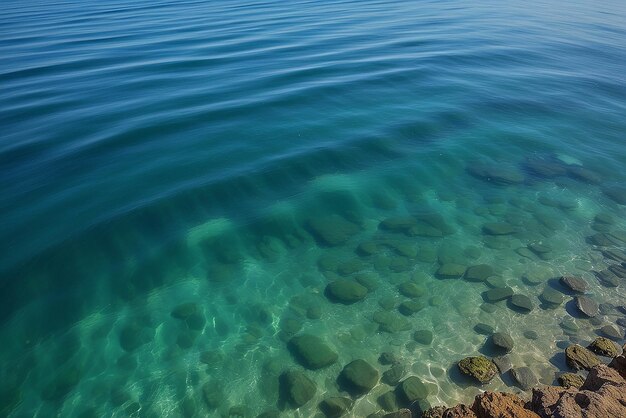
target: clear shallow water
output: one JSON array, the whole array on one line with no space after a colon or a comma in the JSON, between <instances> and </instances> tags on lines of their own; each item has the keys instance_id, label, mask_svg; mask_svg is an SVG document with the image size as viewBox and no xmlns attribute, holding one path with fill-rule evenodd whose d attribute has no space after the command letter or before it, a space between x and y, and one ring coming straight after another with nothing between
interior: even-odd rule
<instances>
[{"instance_id":1,"label":"clear shallow water","mask_svg":"<svg viewBox=\"0 0 626 418\"><path fill-rule=\"evenodd\" d=\"M375 361L382 351L393 351L407 366L407 373L429 383L429 404L464 402L480 390L455 376L455 361L488 348L473 328L479 321L509 332L515 341L512 364L530 366L545 383L553 381L564 342L589 340L621 314L610 310L592 321L578 317L570 304L543 310L538 295L562 273L586 277L591 296L600 303L624 304L624 281L617 288L603 286L594 275L611 264L587 238L601 230L621 231L624 208L606 194L625 186L623 141L626 124L626 9L621 2L480 2L239 2L67 2L56 4L8 1L0 18L0 124L1 128L0 239L5 243L0 265L2 358L12 366L2 369L2 404L16 416L129 416L158 416L227 415L230 407L245 404L251 417L278 404L278 374L287 369L303 369L286 348L291 334L317 334L340 355L336 365L306 374L318 385L315 398L298 411L286 410L284 416L313 416L322 398L340 393L335 380L344 364L363 357L382 373L386 368ZM499 302L491 314L481 308L487 284L436 277L439 266L452 262L465 266L488 263L514 292L530 296L534 310L524 315ZM325 285L339 277L364 279L376 284L364 300L351 305L331 304L324 294ZM445 219L445 237L421 224L417 230L396 232L378 226L384 219L435 213ZM398 313L399 284L411 279L424 289L424 309L408 318ZM384 333L373 319L384 307L410 323L410 330ZM354 404L355 417L379 410L375 399L392 388L382 383ZM216 410L209 409L201 387L216 382L224 390ZM192 325L170 316L174 308L189 301L197 304ZM482 230L488 222L508 222L516 234L493 238ZM536 241L553 248L546 261L521 249ZM413 344L412 333L423 328L435 332L432 345ZM353 231L330 245L320 233L330 218L329 232ZM600 213L610 213L616 224L603 227L593 220ZM559 324L570 317L580 330L569 336ZM375 241L373 255L355 251L359 243ZM575 174L580 165L592 172L591 184ZM496 379L486 387L504 390L512 382ZM216 353L208 366L199 360L205 351ZM525 276L539 277L543 282L531 286ZM529 329L538 333L536 341L523 336Z\"/></svg>"}]
</instances>

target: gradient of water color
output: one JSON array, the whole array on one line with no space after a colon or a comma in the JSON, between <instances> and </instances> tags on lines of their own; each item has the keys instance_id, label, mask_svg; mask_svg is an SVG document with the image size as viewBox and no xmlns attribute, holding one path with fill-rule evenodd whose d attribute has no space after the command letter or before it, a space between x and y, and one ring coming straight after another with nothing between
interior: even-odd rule
<instances>
[{"instance_id":1,"label":"gradient of water color","mask_svg":"<svg viewBox=\"0 0 626 418\"><path fill-rule=\"evenodd\" d=\"M513 336L512 364L531 367L543 383L551 383L564 364L558 353L570 342L587 342L624 313L611 307L626 304L625 282L609 288L594 274L612 265L589 236L624 230L624 208L613 194L625 186L626 78L626 7L619 1L377 1L80 1L51 2L6 0L0 18L0 240L4 243L0 266L0 350L4 364L0 376L1 415L16 417L85 416L236 416L252 416L280 407L278 375L286 370L303 370L318 385L315 397L299 410L285 409L282 416L314 416L322 399L344 393L335 380L346 363L361 357L383 372L389 368L376 362L380 352L391 351L430 388L420 407L466 401L481 389L459 377L454 365L460 358L489 350L487 338L474 330L482 322ZM530 297L535 309L525 315L504 302L484 306L488 284L437 277L438 268L448 265L492 265L501 284ZM553 279L563 274L580 275L589 282L589 295L601 305L601 315L591 320L578 316L568 294L563 305L548 309L539 297L547 286L563 291ZM305 370L286 347L290 336L303 333L319 335L340 357L336 364L318 371ZM384 219L435 214L445 221L445 234L392 231L379 226ZM327 283L342 277L371 285L365 300L349 305L331 303L324 293ZM421 311L408 317L398 312L400 283L413 280L424 292ZM381 382L368 395L357 398L350 414L362 417L381 409L376 399L393 388ZM393 313L396 325L408 320L408 329L384 333L374 318L382 312ZM484 224L505 221L516 233L504 236L485 235ZM331 232L351 231L331 246L319 233L320 222ZM173 318L171 312L184 303L193 303L191 321ZM432 330L433 342L426 346L413 340L414 330ZM496 378L487 388L514 390L512 381ZM210 405L202 389L214 386L218 405ZM533 242L550 247L549 254L527 250ZM357 250L363 242L376 249L372 254Z\"/></svg>"}]
</instances>

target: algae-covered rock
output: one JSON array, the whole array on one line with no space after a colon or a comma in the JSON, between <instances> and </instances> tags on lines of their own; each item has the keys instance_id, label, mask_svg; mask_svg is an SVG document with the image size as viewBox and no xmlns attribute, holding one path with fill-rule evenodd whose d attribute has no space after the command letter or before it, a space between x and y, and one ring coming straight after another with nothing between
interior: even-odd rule
<instances>
[{"instance_id":1,"label":"algae-covered rock","mask_svg":"<svg viewBox=\"0 0 626 418\"><path fill-rule=\"evenodd\" d=\"M301 364L307 368L315 370L329 366L333 364L337 361L338 357L337 353L330 349L326 343L318 337L308 334L304 334L292 338L287 346Z\"/></svg>"},{"instance_id":2,"label":"algae-covered rock","mask_svg":"<svg viewBox=\"0 0 626 418\"><path fill-rule=\"evenodd\" d=\"M342 397L337 396L324 399L319 406L322 411L326 417L331 418L337 418L342 416L346 414L352 407L354 402L350 398Z\"/></svg>"},{"instance_id":3,"label":"algae-covered rock","mask_svg":"<svg viewBox=\"0 0 626 418\"><path fill-rule=\"evenodd\" d=\"M590 350L597 354L608 357L616 357L619 353L619 349L617 345L612 341L607 338L603 337L597 337L588 347Z\"/></svg>"},{"instance_id":4,"label":"algae-covered rock","mask_svg":"<svg viewBox=\"0 0 626 418\"><path fill-rule=\"evenodd\" d=\"M577 344L572 344L566 348L565 353L567 365L575 370L579 370L583 369L588 370L601 363L594 353L587 349Z\"/></svg>"},{"instance_id":5,"label":"algae-covered rock","mask_svg":"<svg viewBox=\"0 0 626 418\"><path fill-rule=\"evenodd\" d=\"M481 383L488 383L498 372L496 365L489 359L483 356L476 356L474 357L468 357L461 360L458 364L458 366L461 372L476 379Z\"/></svg>"},{"instance_id":6,"label":"algae-covered rock","mask_svg":"<svg viewBox=\"0 0 626 418\"><path fill-rule=\"evenodd\" d=\"M281 392L289 405L295 408L298 408L306 404L315 395L317 388L314 382L303 373L299 371L287 371L280 375L280 382Z\"/></svg>"},{"instance_id":7,"label":"algae-covered rock","mask_svg":"<svg viewBox=\"0 0 626 418\"><path fill-rule=\"evenodd\" d=\"M426 399L429 393L429 389L418 377L414 376L410 376L401 383L398 388L398 392L407 403L411 403L420 400Z\"/></svg>"},{"instance_id":8,"label":"algae-covered rock","mask_svg":"<svg viewBox=\"0 0 626 418\"><path fill-rule=\"evenodd\" d=\"M326 288L326 296L332 301L344 304L351 304L359 301L365 298L368 292L367 288L355 281L346 279L340 279L328 284Z\"/></svg>"},{"instance_id":9,"label":"algae-covered rock","mask_svg":"<svg viewBox=\"0 0 626 418\"><path fill-rule=\"evenodd\" d=\"M340 375L340 376L349 392L356 394L363 394L368 392L378 383L379 377L378 371L366 361L361 359L358 359L351 362L344 367Z\"/></svg>"},{"instance_id":10,"label":"algae-covered rock","mask_svg":"<svg viewBox=\"0 0 626 418\"><path fill-rule=\"evenodd\" d=\"M557 380L559 384L563 387L567 388L571 387L576 388L580 388L584 383L585 379L581 376L575 373L566 372L559 375Z\"/></svg>"}]
</instances>

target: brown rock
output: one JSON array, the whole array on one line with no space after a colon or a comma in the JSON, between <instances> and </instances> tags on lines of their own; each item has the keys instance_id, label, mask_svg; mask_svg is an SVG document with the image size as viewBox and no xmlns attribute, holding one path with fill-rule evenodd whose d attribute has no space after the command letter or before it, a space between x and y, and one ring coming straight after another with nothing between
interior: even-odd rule
<instances>
[{"instance_id":1,"label":"brown rock","mask_svg":"<svg viewBox=\"0 0 626 418\"><path fill-rule=\"evenodd\" d=\"M436 406L430 408L423 412L422 417L423 418L443 418L443 414L444 414L447 408L444 406Z\"/></svg>"},{"instance_id":2,"label":"brown rock","mask_svg":"<svg viewBox=\"0 0 626 418\"><path fill-rule=\"evenodd\" d=\"M626 355L622 353L622 355L615 357L609 364L609 366L618 371L619 374L625 379L626 379Z\"/></svg>"},{"instance_id":3,"label":"brown rock","mask_svg":"<svg viewBox=\"0 0 626 418\"><path fill-rule=\"evenodd\" d=\"M465 405L461 404L452 408L446 409L441 418L477 418L476 414L472 410L471 408Z\"/></svg>"},{"instance_id":4,"label":"brown rock","mask_svg":"<svg viewBox=\"0 0 626 418\"><path fill-rule=\"evenodd\" d=\"M596 391L602 387L606 383L618 386L626 383L623 377L614 369L602 364L600 364L591 369L581 389L584 390Z\"/></svg>"},{"instance_id":5,"label":"brown rock","mask_svg":"<svg viewBox=\"0 0 626 418\"><path fill-rule=\"evenodd\" d=\"M533 393L531 403L531 408L543 418L547 418L551 417L553 409L564 393L568 392L575 393L578 391L574 388L566 389L550 386L542 386L533 389Z\"/></svg>"},{"instance_id":6,"label":"brown rock","mask_svg":"<svg viewBox=\"0 0 626 418\"><path fill-rule=\"evenodd\" d=\"M626 416L626 384L620 384L616 386L608 382L595 392L586 390L566 389L546 386L541 388L537 388L533 391L532 408L543 418L618 418Z\"/></svg>"},{"instance_id":7,"label":"brown rock","mask_svg":"<svg viewBox=\"0 0 626 418\"><path fill-rule=\"evenodd\" d=\"M478 418L539 418L539 415L532 411L524 408L525 402L520 398L514 394L498 392L485 392L475 398L472 408Z\"/></svg>"}]
</instances>

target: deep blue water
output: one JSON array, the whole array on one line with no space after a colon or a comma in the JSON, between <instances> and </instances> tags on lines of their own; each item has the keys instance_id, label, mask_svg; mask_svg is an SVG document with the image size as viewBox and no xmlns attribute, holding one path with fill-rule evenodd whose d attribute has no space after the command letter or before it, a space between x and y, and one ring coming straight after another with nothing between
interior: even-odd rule
<instances>
[{"instance_id":1,"label":"deep blue water","mask_svg":"<svg viewBox=\"0 0 626 418\"><path fill-rule=\"evenodd\" d=\"M621 1L265 1L4 1L0 19L0 242L4 242L0 266L0 351L7 366L1 373L2 415L21 416L129 416L193 416L183 405L193 404L194 413L228 415L231 406L246 404L248 417L278 406L278 373L300 366L286 347L291 333L314 332L340 353L337 365L309 375L318 385L316 397L296 413L313 417L318 401L343 391L332 382L350 359L365 358L375 365L378 354L389 347L414 367L409 371L431 384L428 404L463 402L478 389L456 383L451 364L478 351L485 341L471 329L478 322L490 322L520 337L513 359L520 363L558 352L557 341L583 341L616 319L608 313L592 322L577 318L580 334L564 336L558 324L571 314L565 306L548 310L539 307L542 288L521 280L532 271L548 280L565 273L585 276L598 303L625 304L624 285L604 287L593 274L611 265L588 236L623 229L626 192L626 5ZM422 284L431 296L429 308L411 317L411 329L431 328L436 336L431 348L405 347L412 333L380 333L371 318L383 298L397 297L397 285L406 279ZM452 262L456 265L490 264L515 292L531 295L537 308L525 316L501 303L499 315L478 310L485 285L437 279L437 268ZM371 275L378 284L363 301L347 306L330 303L324 295L325 285L341 276L353 281L356 273ZM443 235L389 231L378 225L384 218L439 214L452 229ZM171 310L188 301L196 304L200 326L181 328ZM376 397L387 390L382 383L370 395L356 399L354 417L377 411ZM506 222L517 229L511 236L488 236L482 227L486 222ZM331 243L316 227L321 222L333 233L349 225L359 231ZM202 399L206 382L225 387L217 407ZM321 319L308 317L292 306L304 298L322 311ZM550 257L519 251L535 241L551 246ZM521 336L538 323L545 324L543 341L529 342ZM557 369L545 359L536 371L548 383ZM208 349L223 354L207 368L197 357ZM354 249L365 240L379 243L376 252L365 256ZM124 331L143 336L137 346L124 346ZM593 217L610 213L616 223L602 227ZM286 331L287 319L300 326ZM398 250L398 240L413 250Z\"/></svg>"}]
</instances>

